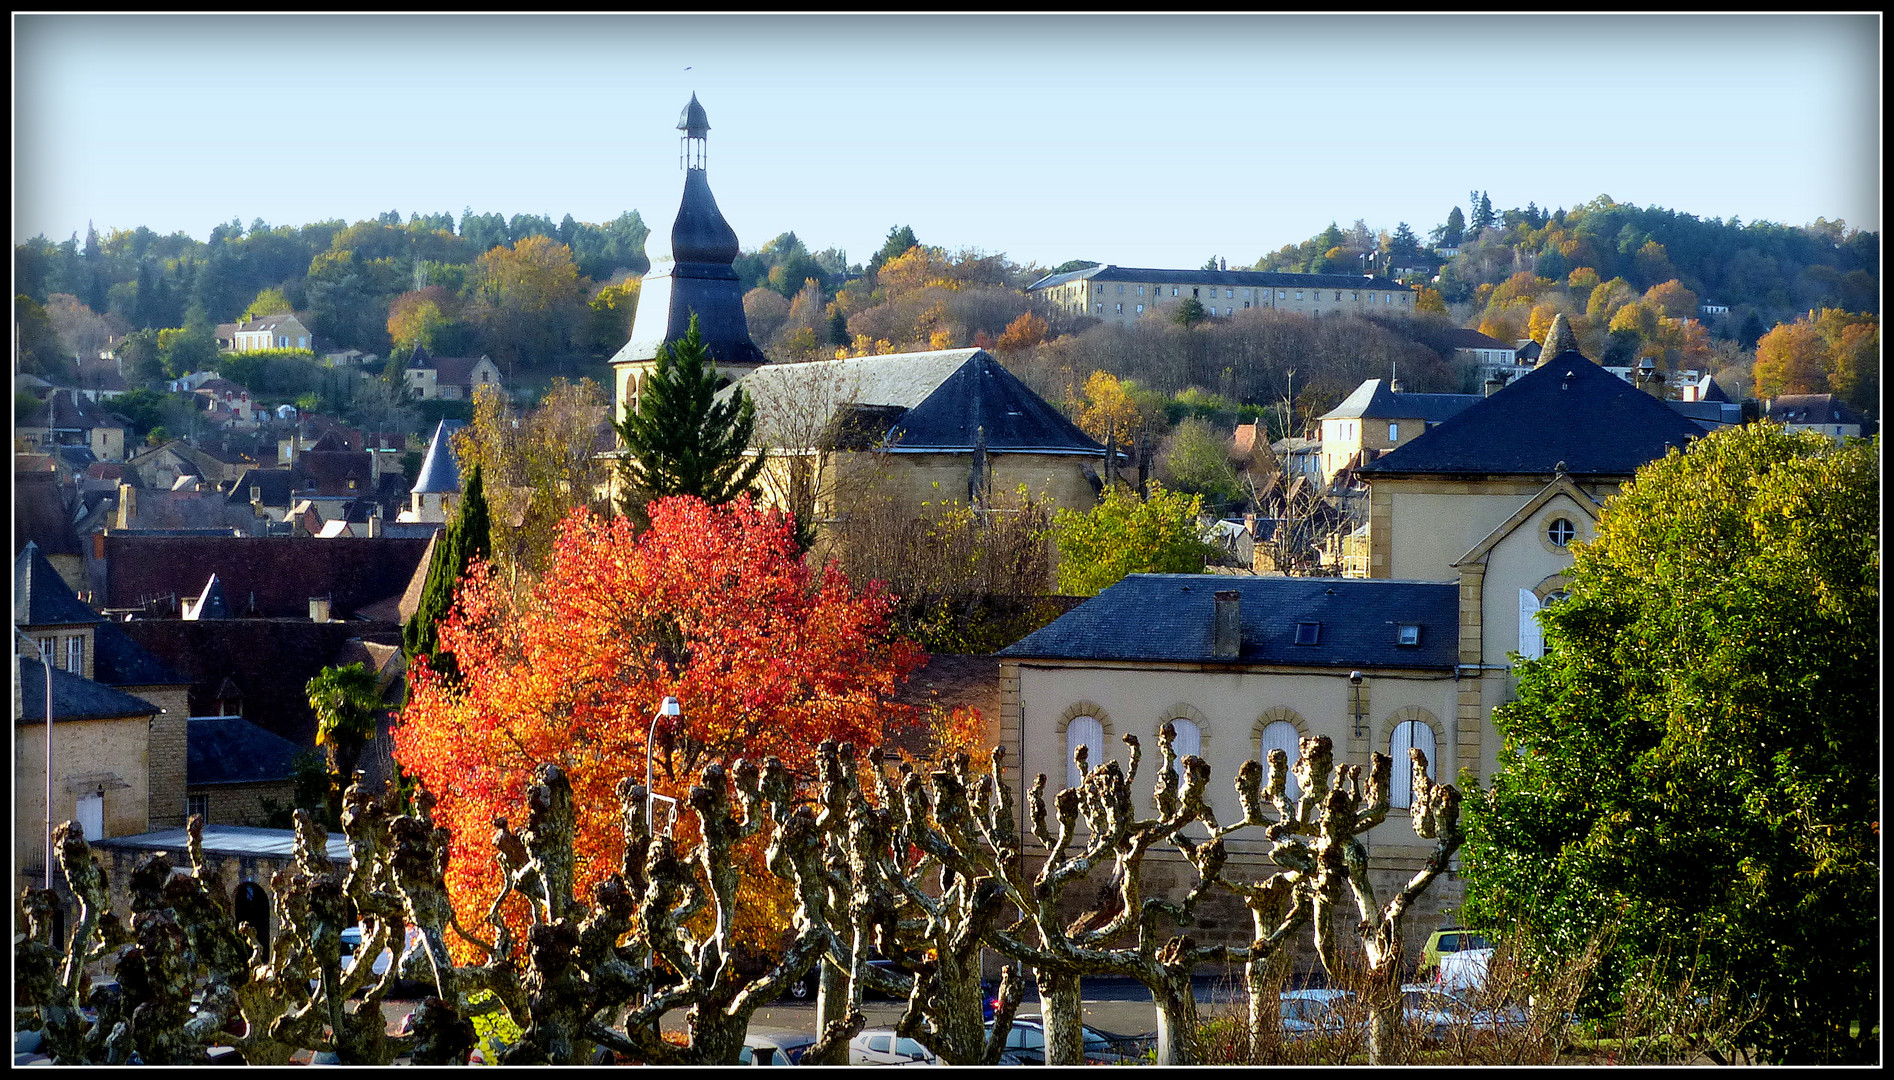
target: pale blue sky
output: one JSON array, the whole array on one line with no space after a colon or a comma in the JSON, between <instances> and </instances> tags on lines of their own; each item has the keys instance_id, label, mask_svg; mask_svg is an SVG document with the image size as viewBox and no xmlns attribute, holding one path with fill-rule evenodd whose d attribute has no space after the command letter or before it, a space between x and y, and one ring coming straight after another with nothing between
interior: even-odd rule
<instances>
[{"instance_id":1,"label":"pale blue sky","mask_svg":"<svg viewBox=\"0 0 1894 1080\"><path fill-rule=\"evenodd\" d=\"M216 222L357 220L385 211L538 213L601 222L635 207L653 225L669 225L680 190L675 119L693 90L709 111L711 186L746 248L792 228L814 249L838 245L861 262L894 224L911 224L923 243L986 249L1048 266L1074 257L1148 266L1195 266L1215 252L1238 264L1358 216L1379 229L1404 220L1423 233L1477 187L1499 206L1571 206L1600 195L1699 214L1801 224L1822 216L1880 228L1879 16L1071 16L1052 17L474 16L15 16L15 238L140 225L204 238Z\"/></svg>"}]
</instances>

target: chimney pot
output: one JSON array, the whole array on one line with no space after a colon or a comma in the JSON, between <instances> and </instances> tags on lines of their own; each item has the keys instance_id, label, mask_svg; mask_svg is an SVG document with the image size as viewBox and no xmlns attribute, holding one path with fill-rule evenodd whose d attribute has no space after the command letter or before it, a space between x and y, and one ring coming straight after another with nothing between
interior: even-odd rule
<instances>
[{"instance_id":1,"label":"chimney pot","mask_svg":"<svg viewBox=\"0 0 1894 1080\"><path fill-rule=\"evenodd\" d=\"M1214 595L1215 603L1213 637L1213 655L1219 659L1234 659L1240 655L1241 634L1240 611L1240 593L1236 590L1217 590Z\"/></svg>"},{"instance_id":2,"label":"chimney pot","mask_svg":"<svg viewBox=\"0 0 1894 1080\"><path fill-rule=\"evenodd\" d=\"M310 619L314 622L326 622L330 620L331 599L326 597L312 597L309 601Z\"/></svg>"}]
</instances>

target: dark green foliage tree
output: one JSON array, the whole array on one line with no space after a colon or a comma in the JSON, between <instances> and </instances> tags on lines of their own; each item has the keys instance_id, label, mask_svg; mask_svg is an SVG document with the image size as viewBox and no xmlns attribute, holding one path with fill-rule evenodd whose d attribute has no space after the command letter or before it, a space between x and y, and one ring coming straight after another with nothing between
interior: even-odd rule
<instances>
[{"instance_id":1,"label":"dark green foliage tree","mask_svg":"<svg viewBox=\"0 0 1894 1080\"><path fill-rule=\"evenodd\" d=\"M697 317L693 314L686 338L661 346L636 408L614 425L628 453L621 459L622 511L634 514L650 500L673 495L693 495L714 505L726 502L751 489L764 464L764 455L746 456L755 424L754 404L740 386L726 401L715 400L721 381L702 339Z\"/></svg>"},{"instance_id":2,"label":"dark green foliage tree","mask_svg":"<svg viewBox=\"0 0 1894 1080\"><path fill-rule=\"evenodd\" d=\"M1220 269L1220 257L1213 254L1200 269L1208 271L1216 271Z\"/></svg>"},{"instance_id":3,"label":"dark green foliage tree","mask_svg":"<svg viewBox=\"0 0 1894 1080\"><path fill-rule=\"evenodd\" d=\"M36 375L55 383L69 383L76 379L77 369L73 357L67 352L43 306L24 295L15 295L15 320L19 371Z\"/></svg>"},{"instance_id":4,"label":"dark green foliage tree","mask_svg":"<svg viewBox=\"0 0 1894 1080\"><path fill-rule=\"evenodd\" d=\"M870 274L876 273L884 263L918 245L918 240L910 226L905 225L892 228L882 246L871 260L867 269Z\"/></svg>"},{"instance_id":5,"label":"dark green foliage tree","mask_svg":"<svg viewBox=\"0 0 1894 1080\"><path fill-rule=\"evenodd\" d=\"M347 786L367 744L377 733L378 714L382 706L376 673L363 664L356 663L340 667L328 667L308 681L305 688L311 707L318 719L317 746L326 748L331 775L337 781L331 792L336 796Z\"/></svg>"},{"instance_id":6,"label":"dark green foliage tree","mask_svg":"<svg viewBox=\"0 0 1894 1080\"><path fill-rule=\"evenodd\" d=\"M481 468L476 464L465 483L459 508L453 521L448 524L435 543L418 608L402 629L404 652L410 664L424 657L436 671L453 671L452 654L436 654L438 628L450 612L458 585L474 560L491 558L490 518Z\"/></svg>"},{"instance_id":7,"label":"dark green foliage tree","mask_svg":"<svg viewBox=\"0 0 1894 1080\"><path fill-rule=\"evenodd\" d=\"M1054 267L1051 273L1067 273L1090 268L1100 264L1096 262L1087 260L1069 260Z\"/></svg>"},{"instance_id":8,"label":"dark green foliage tree","mask_svg":"<svg viewBox=\"0 0 1894 1080\"><path fill-rule=\"evenodd\" d=\"M1408 256L1419 252L1419 240L1407 222L1401 221L1390 237L1388 248L1390 254L1397 256Z\"/></svg>"},{"instance_id":9,"label":"dark green foliage tree","mask_svg":"<svg viewBox=\"0 0 1894 1080\"><path fill-rule=\"evenodd\" d=\"M1184 299L1173 308L1171 316L1174 322L1186 327L1193 327L1207 318L1207 314L1202 304L1195 297Z\"/></svg>"},{"instance_id":10,"label":"dark green foliage tree","mask_svg":"<svg viewBox=\"0 0 1894 1080\"><path fill-rule=\"evenodd\" d=\"M1518 666L1519 698L1494 713L1506 739L1489 800L1472 800L1465 914L1490 927L1518 927L1547 964L1574 955L1601 933L1615 943L1594 984L1590 1007L1608 1012L1628 977L1655 967L1660 978L1726 994L1759 1013L1736 1037L1762 1060L1785 1063L1865 1063L1877 1057L1879 786L1877 769L1879 622L1878 439L1835 446L1821 436L1754 424L1713 434L1642 469L1602 513L1596 542L1577 548L1567 598L1543 614L1548 654Z\"/></svg>"},{"instance_id":11,"label":"dark green foliage tree","mask_svg":"<svg viewBox=\"0 0 1894 1080\"><path fill-rule=\"evenodd\" d=\"M1460 207L1455 206L1451 210L1441 236L1442 241L1445 245L1454 246L1462 242L1465 230L1465 216Z\"/></svg>"}]
</instances>

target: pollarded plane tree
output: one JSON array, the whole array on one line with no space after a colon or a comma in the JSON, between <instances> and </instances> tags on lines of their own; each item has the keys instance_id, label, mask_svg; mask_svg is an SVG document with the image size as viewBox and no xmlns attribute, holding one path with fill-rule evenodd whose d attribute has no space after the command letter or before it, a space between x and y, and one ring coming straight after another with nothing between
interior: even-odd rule
<instances>
[{"instance_id":1,"label":"pollarded plane tree","mask_svg":"<svg viewBox=\"0 0 1894 1080\"><path fill-rule=\"evenodd\" d=\"M1364 788L1360 766L1333 765L1333 747L1327 736L1303 739L1296 775L1303 791L1294 818L1284 824L1308 839L1286 846L1278 843L1278 862L1286 855L1313 875L1314 947L1330 975L1340 974L1344 962L1333 922L1349 893L1360 917L1356 925L1365 964L1369 1004L1368 1048L1371 1065L1392 1061L1401 1013L1400 976L1404 960L1406 915L1415 902L1446 869L1465 839L1460 823L1461 794L1453 785L1436 784L1427 776L1427 756L1417 748L1409 749L1412 781L1411 825L1417 837L1435 841L1422 867L1384 904L1379 904L1369 874L1367 850L1359 838L1387 818L1393 759L1374 753ZM1282 751L1272 751L1269 798L1284 807L1276 759Z\"/></svg>"},{"instance_id":2,"label":"pollarded plane tree","mask_svg":"<svg viewBox=\"0 0 1894 1080\"><path fill-rule=\"evenodd\" d=\"M345 876L326 855L327 834L306 811L297 812L292 866L271 878L271 921L278 931L267 945L259 940L259 928L236 919L202 850L202 818L194 815L187 827L189 873L175 873L168 855L142 857L128 878L132 915L129 927L111 911L103 873L78 828L69 822L58 831L58 858L69 887L81 903L81 917L64 947L51 940L50 915L57 900L48 890L25 889L20 901L28 932L15 946L19 994L28 1004L16 1009L16 1025L42 1031L47 1054L61 1064L203 1063L211 1046L232 1046L248 1064L285 1064L298 1049L330 1051L346 1064L386 1064L405 1053L418 1063L466 1062L475 1039L461 1008L437 997L422 1003L407 1034L388 1036L379 1006L399 974L417 969L412 953L370 985L370 963L341 964L341 933L356 914L368 930L364 959L401 938L403 921L428 929L430 904L420 892L441 892L444 850L425 818L388 817L385 803L373 809L357 784L348 794L351 864ZM423 839L419 861L430 869L417 880L388 876L416 835ZM116 981L85 989L85 964L111 961ZM91 1022L78 1009L82 1003L94 1010Z\"/></svg>"}]
</instances>

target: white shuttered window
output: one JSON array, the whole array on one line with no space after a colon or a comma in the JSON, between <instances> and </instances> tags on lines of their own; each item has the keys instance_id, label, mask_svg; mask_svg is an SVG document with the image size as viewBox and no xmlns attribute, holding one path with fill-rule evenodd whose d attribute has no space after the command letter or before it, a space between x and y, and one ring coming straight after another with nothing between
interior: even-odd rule
<instances>
[{"instance_id":1,"label":"white shuttered window","mask_svg":"<svg viewBox=\"0 0 1894 1080\"><path fill-rule=\"evenodd\" d=\"M1200 729L1193 721L1181 718L1174 718L1169 721L1173 729L1173 747L1177 760L1174 770L1182 781L1183 778L1182 761L1186 756L1202 756Z\"/></svg>"},{"instance_id":2,"label":"white shuttered window","mask_svg":"<svg viewBox=\"0 0 1894 1080\"><path fill-rule=\"evenodd\" d=\"M1103 733L1100 721L1090 716L1079 716L1072 719L1067 725L1066 738L1066 757L1068 770L1067 787L1078 788L1081 779L1074 756L1078 747L1084 744L1088 749L1088 768L1094 768L1102 764Z\"/></svg>"},{"instance_id":3,"label":"white shuttered window","mask_svg":"<svg viewBox=\"0 0 1894 1080\"><path fill-rule=\"evenodd\" d=\"M1541 658L1543 651L1541 629L1536 616L1540 608L1539 600L1533 590L1521 588L1519 592L1519 628L1518 653L1527 660Z\"/></svg>"},{"instance_id":4,"label":"white shuttered window","mask_svg":"<svg viewBox=\"0 0 1894 1080\"><path fill-rule=\"evenodd\" d=\"M1427 774L1431 780L1437 777L1436 745L1434 733L1427 724L1417 721L1406 721L1397 726L1391 738L1390 749L1393 765L1390 789L1390 805L1397 808L1408 808L1412 802L1412 766L1409 749L1419 748L1428 760Z\"/></svg>"},{"instance_id":5,"label":"white shuttered window","mask_svg":"<svg viewBox=\"0 0 1894 1080\"><path fill-rule=\"evenodd\" d=\"M1266 780L1269 756L1274 749L1281 749L1285 752L1289 769L1293 770L1299 761L1299 747L1300 733L1293 723L1279 720L1272 723L1265 728L1261 736L1260 761L1264 768ZM1292 770L1286 780L1285 791L1289 800L1300 799L1299 785Z\"/></svg>"}]
</instances>

